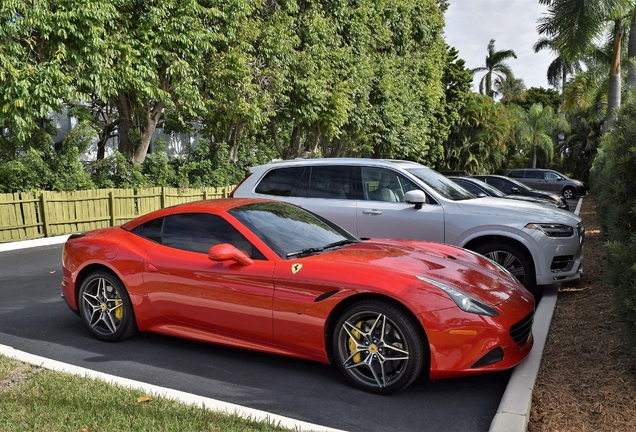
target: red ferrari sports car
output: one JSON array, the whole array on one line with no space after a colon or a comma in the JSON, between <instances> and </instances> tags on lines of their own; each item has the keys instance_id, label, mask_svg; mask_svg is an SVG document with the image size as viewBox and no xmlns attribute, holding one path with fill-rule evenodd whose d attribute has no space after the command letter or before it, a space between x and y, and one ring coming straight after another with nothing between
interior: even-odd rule
<instances>
[{"instance_id":1,"label":"red ferrari sports car","mask_svg":"<svg viewBox=\"0 0 636 432\"><path fill-rule=\"evenodd\" d=\"M71 309L81 316L89 331L99 339L116 342L141 330L335 364L353 384L367 391L386 394L405 388L424 372L432 379L498 371L516 366L529 352L533 344L532 327L535 301L532 295L502 267L473 252L447 245L420 241L357 238L322 217L287 203L250 199L220 199L185 204L153 212L122 225L71 236L64 246L62 294Z\"/></svg>"}]
</instances>

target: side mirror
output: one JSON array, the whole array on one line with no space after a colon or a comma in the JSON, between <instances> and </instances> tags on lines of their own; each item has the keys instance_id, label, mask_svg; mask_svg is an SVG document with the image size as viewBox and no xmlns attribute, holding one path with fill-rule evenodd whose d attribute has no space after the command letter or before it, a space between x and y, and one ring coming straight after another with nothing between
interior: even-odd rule
<instances>
[{"instance_id":1,"label":"side mirror","mask_svg":"<svg viewBox=\"0 0 636 432\"><path fill-rule=\"evenodd\" d=\"M417 210L421 209L426 202L426 196L424 192L420 190L412 190L405 193L403 199L405 203L410 204L414 204L415 206L414 208Z\"/></svg>"},{"instance_id":2,"label":"side mirror","mask_svg":"<svg viewBox=\"0 0 636 432\"><path fill-rule=\"evenodd\" d=\"M514 194L518 193L520 192L518 188L516 187L512 187L511 189L511 193Z\"/></svg>"},{"instance_id":3,"label":"side mirror","mask_svg":"<svg viewBox=\"0 0 636 432\"><path fill-rule=\"evenodd\" d=\"M208 258L213 261L226 261L231 260L237 263L245 266L253 264L253 260L244 253L238 250L235 246L226 243L222 243L211 247L208 253Z\"/></svg>"},{"instance_id":4,"label":"side mirror","mask_svg":"<svg viewBox=\"0 0 636 432\"><path fill-rule=\"evenodd\" d=\"M489 195L484 194L486 193L480 192L475 195L480 198L486 197Z\"/></svg>"}]
</instances>

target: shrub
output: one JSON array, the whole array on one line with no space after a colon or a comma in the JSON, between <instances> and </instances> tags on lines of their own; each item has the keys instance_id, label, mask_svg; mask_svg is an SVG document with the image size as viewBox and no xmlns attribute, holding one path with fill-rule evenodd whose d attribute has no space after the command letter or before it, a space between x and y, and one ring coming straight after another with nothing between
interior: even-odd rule
<instances>
[{"instance_id":1,"label":"shrub","mask_svg":"<svg viewBox=\"0 0 636 432\"><path fill-rule=\"evenodd\" d=\"M602 224L603 234L606 240L608 258L607 263L606 282L616 288L615 303L619 316L626 326L626 331L636 356L636 196L634 192L636 188L636 135L636 103L630 102L622 107L610 133L604 136L601 150L593 166L591 174L592 190L598 202L597 207Z\"/></svg>"}]
</instances>

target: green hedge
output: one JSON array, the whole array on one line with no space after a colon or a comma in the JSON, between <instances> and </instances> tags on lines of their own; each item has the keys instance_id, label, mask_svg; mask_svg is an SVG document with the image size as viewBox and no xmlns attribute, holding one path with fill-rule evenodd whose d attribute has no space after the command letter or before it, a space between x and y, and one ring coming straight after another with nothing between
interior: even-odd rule
<instances>
[{"instance_id":1,"label":"green hedge","mask_svg":"<svg viewBox=\"0 0 636 432\"><path fill-rule=\"evenodd\" d=\"M633 349L633 354L636 355L636 104L632 101L623 105L610 133L604 135L602 146L592 168L590 182L595 199L605 241L607 256L605 274L606 282L615 288L616 309L626 328L626 333Z\"/></svg>"}]
</instances>

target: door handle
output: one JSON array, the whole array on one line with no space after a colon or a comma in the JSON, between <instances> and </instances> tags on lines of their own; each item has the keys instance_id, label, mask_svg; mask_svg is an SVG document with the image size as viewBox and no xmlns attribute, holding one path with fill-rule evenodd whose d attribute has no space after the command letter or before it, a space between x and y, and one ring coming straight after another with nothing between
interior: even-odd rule
<instances>
[{"instance_id":1,"label":"door handle","mask_svg":"<svg viewBox=\"0 0 636 432\"><path fill-rule=\"evenodd\" d=\"M366 209L368 210L363 210L363 214L377 215L381 215L382 213L382 211L374 209Z\"/></svg>"},{"instance_id":2,"label":"door handle","mask_svg":"<svg viewBox=\"0 0 636 432\"><path fill-rule=\"evenodd\" d=\"M153 264L145 262L145 268L147 272L158 272L158 269Z\"/></svg>"}]
</instances>

